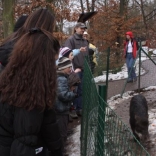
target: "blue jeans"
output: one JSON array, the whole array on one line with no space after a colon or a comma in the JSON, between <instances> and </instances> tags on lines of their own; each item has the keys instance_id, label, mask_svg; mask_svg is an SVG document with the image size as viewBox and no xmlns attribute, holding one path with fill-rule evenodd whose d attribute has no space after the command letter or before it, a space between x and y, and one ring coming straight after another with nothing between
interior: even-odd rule
<instances>
[{"instance_id":1,"label":"blue jeans","mask_svg":"<svg viewBox=\"0 0 156 156\"><path fill-rule=\"evenodd\" d=\"M128 71L128 74L129 80L132 80L136 78L136 75L134 67L133 68L134 63L134 59L132 55L132 53L127 53L126 58L126 63Z\"/></svg>"},{"instance_id":2,"label":"blue jeans","mask_svg":"<svg viewBox=\"0 0 156 156\"><path fill-rule=\"evenodd\" d=\"M78 72L77 74L79 77L81 81L78 85L77 89L77 93L78 97L74 99L73 104L76 110L77 112L77 110L81 110L82 108L82 82L83 76L83 72Z\"/></svg>"}]
</instances>

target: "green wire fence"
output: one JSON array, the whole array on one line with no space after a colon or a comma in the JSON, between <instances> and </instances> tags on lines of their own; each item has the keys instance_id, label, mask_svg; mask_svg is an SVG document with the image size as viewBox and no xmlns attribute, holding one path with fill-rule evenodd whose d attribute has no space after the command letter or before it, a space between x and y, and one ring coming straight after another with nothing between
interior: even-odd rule
<instances>
[{"instance_id":1,"label":"green wire fence","mask_svg":"<svg viewBox=\"0 0 156 156\"><path fill-rule=\"evenodd\" d=\"M102 85L97 87L95 83L88 64L86 58L84 66L83 85L83 114L81 124L81 156L150 156L148 152L145 149L138 141L134 141L134 137L131 131L128 127L128 126L123 123L113 110L109 107L105 101L107 93L107 87L106 85Z\"/></svg>"}]
</instances>

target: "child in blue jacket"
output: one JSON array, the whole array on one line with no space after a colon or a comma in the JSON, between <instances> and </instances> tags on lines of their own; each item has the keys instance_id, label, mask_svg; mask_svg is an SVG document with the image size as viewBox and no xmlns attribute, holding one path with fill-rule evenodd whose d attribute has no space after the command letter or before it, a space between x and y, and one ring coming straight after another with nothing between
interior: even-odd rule
<instances>
[{"instance_id":1,"label":"child in blue jacket","mask_svg":"<svg viewBox=\"0 0 156 156\"><path fill-rule=\"evenodd\" d=\"M61 57L60 59L59 57L57 68L57 96L55 104L55 109L57 116L58 121L59 123L59 127L62 139L63 145L62 151L63 150L64 152L64 145L67 138L67 128L69 117L69 110L71 102L73 101L77 94L70 90L70 88L68 84L68 79L69 75L71 72L72 65L71 61L67 58L65 57Z\"/></svg>"}]
</instances>

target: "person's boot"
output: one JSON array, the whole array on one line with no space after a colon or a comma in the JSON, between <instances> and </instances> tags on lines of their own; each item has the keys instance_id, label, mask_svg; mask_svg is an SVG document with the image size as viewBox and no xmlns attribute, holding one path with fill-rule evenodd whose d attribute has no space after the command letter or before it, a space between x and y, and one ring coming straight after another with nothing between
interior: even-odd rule
<instances>
[{"instance_id":1,"label":"person's boot","mask_svg":"<svg viewBox=\"0 0 156 156\"><path fill-rule=\"evenodd\" d=\"M137 77L133 79L133 82L136 82L137 81Z\"/></svg>"},{"instance_id":2,"label":"person's boot","mask_svg":"<svg viewBox=\"0 0 156 156\"><path fill-rule=\"evenodd\" d=\"M127 83L132 83L133 81L130 77L127 81Z\"/></svg>"},{"instance_id":3,"label":"person's boot","mask_svg":"<svg viewBox=\"0 0 156 156\"><path fill-rule=\"evenodd\" d=\"M69 114L70 117L74 119L77 119L78 117L78 115L77 115L75 110L71 110Z\"/></svg>"}]
</instances>

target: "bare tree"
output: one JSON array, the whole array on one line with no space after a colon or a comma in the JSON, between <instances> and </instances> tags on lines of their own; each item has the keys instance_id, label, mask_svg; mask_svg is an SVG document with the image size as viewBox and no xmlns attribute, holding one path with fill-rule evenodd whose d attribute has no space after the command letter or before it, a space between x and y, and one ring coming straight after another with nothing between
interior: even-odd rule
<instances>
[{"instance_id":1,"label":"bare tree","mask_svg":"<svg viewBox=\"0 0 156 156\"><path fill-rule=\"evenodd\" d=\"M135 0L136 4L140 7L141 12L144 25L144 26L146 30L146 33L148 28L148 26L147 28L146 17L144 9L144 1L143 0L139 0L139 2L136 0Z\"/></svg>"},{"instance_id":2,"label":"bare tree","mask_svg":"<svg viewBox=\"0 0 156 156\"><path fill-rule=\"evenodd\" d=\"M86 0L87 6L87 11L90 12L89 0Z\"/></svg>"},{"instance_id":3,"label":"bare tree","mask_svg":"<svg viewBox=\"0 0 156 156\"><path fill-rule=\"evenodd\" d=\"M84 1L80 0L81 7L82 13L84 13L84 9L83 2Z\"/></svg>"},{"instance_id":4,"label":"bare tree","mask_svg":"<svg viewBox=\"0 0 156 156\"><path fill-rule=\"evenodd\" d=\"M127 0L120 0L120 14L121 16L125 14L126 12L127 4Z\"/></svg>"},{"instance_id":5,"label":"bare tree","mask_svg":"<svg viewBox=\"0 0 156 156\"><path fill-rule=\"evenodd\" d=\"M92 5L91 9L92 7L91 11L93 12L95 9L95 0L92 0Z\"/></svg>"}]
</instances>

